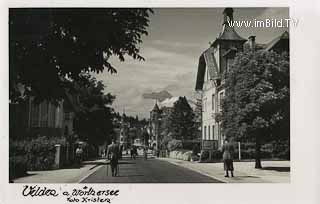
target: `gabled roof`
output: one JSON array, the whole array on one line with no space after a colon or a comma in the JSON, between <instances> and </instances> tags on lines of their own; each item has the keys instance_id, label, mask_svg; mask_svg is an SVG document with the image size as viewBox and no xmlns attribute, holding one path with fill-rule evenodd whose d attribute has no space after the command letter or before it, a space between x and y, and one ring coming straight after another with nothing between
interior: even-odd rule
<instances>
[{"instance_id":1,"label":"gabled roof","mask_svg":"<svg viewBox=\"0 0 320 204\"><path fill-rule=\"evenodd\" d=\"M152 110L152 111L157 112L161 111L160 110L157 104L158 103L156 103L153 109Z\"/></svg>"},{"instance_id":2,"label":"gabled roof","mask_svg":"<svg viewBox=\"0 0 320 204\"><path fill-rule=\"evenodd\" d=\"M179 97L170 97L172 98L168 98L161 102L159 104L162 109L164 107L171 108L173 107L175 102L179 100Z\"/></svg>"},{"instance_id":3,"label":"gabled roof","mask_svg":"<svg viewBox=\"0 0 320 204\"><path fill-rule=\"evenodd\" d=\"M289 34L286 30L285 32L281 34L281 35L277 37L267 44L265 50L269 51L270 50L274 47L281 41L285 40L289 40Z\"/></svg>"},{"instance_id":4,"label":"gabled roof","mask_svg":"<svg viewBox=\"0 0 320 204\"><path fill-rule=\"evenodd\" d=\"M203 86L206 69L206 67L208 68L209 78L213 80L219 77L218 74L218 65L214 56L214 49L215 48L211 47L209 48L203 52L199 59L198 70L197 74L196 87L195 89L198 90L202 90Z\"/></svg>"},{"instance_id":5,"label":"gabled roof","mask_svg":"<svg viewBox=\"0 0 320 204\"><path fill-rule=\"evenodd\" d=\"M228 24L224 24L223 26L223 30L222 31L213 43L213 46L215 46L218 42L223 40L234 41L240 41L244 42L248 40L244 38L243 38L235 31L234 27L230 27Z\"/></svg>"}]
</instances>

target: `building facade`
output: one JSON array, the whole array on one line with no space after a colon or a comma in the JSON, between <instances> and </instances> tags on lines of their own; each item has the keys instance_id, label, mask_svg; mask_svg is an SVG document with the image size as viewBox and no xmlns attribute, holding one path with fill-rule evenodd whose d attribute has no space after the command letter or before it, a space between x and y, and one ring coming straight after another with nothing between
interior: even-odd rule
<instances>
[{"instance_id":1,"label":"building facade","mask_svg":"<svg viewBox=\"0 0 320 204\"><path fill-rule=\"evenodd\" d=\"M222 145L225 137L221 125L221 107L223 99L225 95L225 89L224 85L223 74L227 72L234 59L237 52L241 52L247 49L252 49L256 50L263 49L267 51L274 51L280 53L284 51L289 51L289 36L288 32L285 32L267 44L257 44L255 41L255 36L249 36L248 40L242 37L236 32L235 28L229 26L229 21L233 21L233 8L226 8L223 12L223 18L222 31L208 49L203 52L199 58L196 86L196 91L200 93L202 102L202 147L208 140L212 144L210 149L219 149Z\"/></svg>"}]
</instances>

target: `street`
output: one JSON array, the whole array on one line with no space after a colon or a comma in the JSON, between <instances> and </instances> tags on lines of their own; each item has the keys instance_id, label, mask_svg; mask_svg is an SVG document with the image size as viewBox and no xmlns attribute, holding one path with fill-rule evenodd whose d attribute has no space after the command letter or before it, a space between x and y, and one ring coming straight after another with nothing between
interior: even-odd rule
<instances>
[{"instance_id":1,"label":"street","mask_svg":"<svg viewBox=\"0 0 320 204\"><path fill-rule=\"evenodd\" d=\"M111 177L111 170L109 165L108 173L107 177L107 165L105 165L92 174L82 181L82 183L221 183L221 181L216 180L185 168L181 167L175 165L165 161L161 161L154 158L148 158L148 160L144 160L142 156L138 156L135 161L128 157L124 157L123 159L119 161L119 168L120 174L116 177Z\"/></svg>"}]
</instances>

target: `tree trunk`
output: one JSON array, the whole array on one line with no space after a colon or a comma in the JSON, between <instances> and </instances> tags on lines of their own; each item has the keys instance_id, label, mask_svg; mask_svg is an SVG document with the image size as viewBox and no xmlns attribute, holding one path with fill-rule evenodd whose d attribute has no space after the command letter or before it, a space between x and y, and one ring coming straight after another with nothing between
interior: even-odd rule
<instances>
[{"instance_id":1,"label":"tree trunk","mask_svg":"<svg viewBox=\"0 0 320 204\"><path fill-rule=\"evenodd\" d=\"M256 142L256 148L255 163L255 168L261 169L262 168L260 156L260 151L261 145L259 140L257 137Z\"/></svg>"}]
</instances>

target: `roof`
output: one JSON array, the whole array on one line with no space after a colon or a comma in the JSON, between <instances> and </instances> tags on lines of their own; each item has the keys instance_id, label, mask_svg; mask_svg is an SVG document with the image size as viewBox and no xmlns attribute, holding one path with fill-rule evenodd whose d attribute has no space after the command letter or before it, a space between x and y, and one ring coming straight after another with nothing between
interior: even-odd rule
<instances>
[{"instance_id":1,"label":"roof","mask_svg":"<svg viewBox=\"0 0 320 204\"><path fill-rule=\"evenodd\" d=\"M196 86L196 90L202 90L203 86L205 73L206 71L206 67L208 68L209 72L209 78L213 80L219 77L218 72L218 65L216 60L214 56L214 49L215 48L211 47L209 48L203 52L199 59L198 70L197 75Z\"/></svg>"},{"instance_id":2,"label":"roof","mask_svg":"<svg viewBox=\"0 0 320 204\"><path fill-rule=\"evenodd\" d=\"M159 106L158 108L157 102L152 110L153 111L160 111Z\"/></svg>"},{"instance_id":3,"label":"roof","mask_svg":"<svg viewBox=\"0 0 320 204\"><path fill-rule=\"evenodd\" d=\"M162 109L162 107L166 107L170 108L173 107L175 102L179 100L179 97L170 97L172 98L168 98L163 101L160 103L159 104Z\"/></svg>"},{"instance_id":4,"label":"roof","mask_svg":"<svg viewBox=\"0 0 320 204\"><path fill-rule=\"evenodd\" d=\"M228 24L224 24L223 29L222 31L213 43L213 45L214 45L220 41L225 40L238 41L242 41L244 42L248 40L244 38L243 38L235 31L234 27L230 27Z\"/></svg>"},{"instance_id":5,"label":"roof","mask_svg":"<svg viewBox=\"0 0 320 204\"><path fill-rule=\"evenodd\" d=\"M281 35L277 37L267 44L265 50L269 51L270 50L277 45L280 41L285 40L289 40L289 34L286 30L285 32L281 34Z\"/></svg>"}]
</instances>

